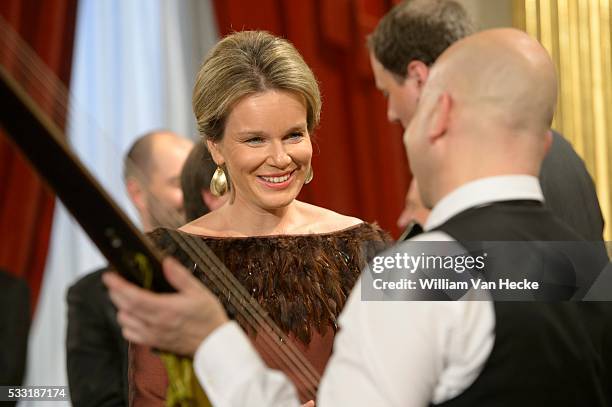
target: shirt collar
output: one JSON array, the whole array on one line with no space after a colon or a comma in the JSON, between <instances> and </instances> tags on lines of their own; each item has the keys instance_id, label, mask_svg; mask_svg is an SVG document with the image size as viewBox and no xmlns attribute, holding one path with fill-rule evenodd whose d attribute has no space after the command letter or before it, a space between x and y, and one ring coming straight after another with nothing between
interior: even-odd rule
<instances>
[{"instance_id":1,"label":"shirt collar","mask_svg":"<svg viewBox=\"0 0 612 407\"><path fill-rule=\"evenodd\" d=\"M448 194L437 203L432 210L423 229L427 231L439 226L452 217L470 208L488 204L495 202L514 200L529 200L544 201L543 195L538 178L528 175L505 175L478 179L463 185Z\"/></svg>"}]
</instances>

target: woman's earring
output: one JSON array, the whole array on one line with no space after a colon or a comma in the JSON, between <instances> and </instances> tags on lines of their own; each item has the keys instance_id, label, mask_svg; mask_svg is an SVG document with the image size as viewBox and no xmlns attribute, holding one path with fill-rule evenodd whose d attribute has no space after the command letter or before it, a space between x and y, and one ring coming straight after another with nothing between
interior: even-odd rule
<instances>
[{"instance_id":1,"label":"woman's earring","mask_svg":"<svg viewBox=\"0 0 612 407\"><path fill-rule=\"evenodd\" d=\"M227 192L228 188L228 184L227 180L226 175L222 167L218 166L211 180L210 185L210 190L213 195L219 197L223 195Z\"/></svg>"},{"instance_id":2,"label":"woman's earring","mask_svg":"<svg viewBox=\"0 0 612 407\"><path fill-rule=\"evenodd\" d=\"M309 184L312 180L314 176L313 170L311 165L306 176L305 183L305 184Z\"/></svg>"}]
</instances>

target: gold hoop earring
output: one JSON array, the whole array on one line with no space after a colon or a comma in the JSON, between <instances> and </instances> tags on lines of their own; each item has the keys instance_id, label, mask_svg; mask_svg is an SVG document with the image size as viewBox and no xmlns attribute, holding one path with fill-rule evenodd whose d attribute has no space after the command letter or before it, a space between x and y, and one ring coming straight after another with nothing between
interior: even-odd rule
<instances>
[{"instance_id":1,"label":"gold hoop earring","mask_svg":"<svg viewBox=\"0 0 612 407\"><path fill-rule=\"evenodd\" d=\"M306 176L305 183L306 184L308 184L313 180L314 174L312 167L313 166L310 166L308 172Z\"/></svg>"},{"instance_id":2,"label":"gold hoop earring","mask_svg":"<svg viewBox=\"0 0 612 407\"><path fill-rule=\"evenodd\" d=\"M210 185L210 190L213 195L219 197L223 195L227 192L228 188L228 184L226 175L222 167L218 166L211 180Z\"/></svg>"}]
</instances>

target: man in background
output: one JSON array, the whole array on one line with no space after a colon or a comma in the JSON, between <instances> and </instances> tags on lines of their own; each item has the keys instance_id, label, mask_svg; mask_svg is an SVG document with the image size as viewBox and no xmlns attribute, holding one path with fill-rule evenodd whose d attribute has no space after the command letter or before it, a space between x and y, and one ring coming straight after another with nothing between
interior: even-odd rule
<instances>
[{"instance_id":1,"label":"man in background","mask_svg":"<svg viewBox=\"0 0 612 407\"><path fill-rule=\"evenodd\" d=\"M387 99L387 114L389 121L400 123L405 129L410 124L423 88L428 78L431 66L445 49L457 41L474 32L474 26L467 13L458 2L450 0L406 0L397 5L382 18L374 32L367 39L371 65L377 86ZM583 162L563 136L553 131L552 146L542 165L540 181L547 206L586 240L599 241L603 239L604 221L593 182Z\"/></svg>"},{"instance_id":2,"label":"man in background","mask_svg":"<svg viewBox=\"0 0 612 407\"><path fill-rule=\"evenodd\" d=\"M116 320L116 311L101 280L101 274L109 269L103 268L80 278L68 291L67 367L71 398L74 406L128 406L128 400L128 345L121 333L121 329ZM132 145L124 159L124 180L129 197L136 208L144 233L161 226L178 227L184 223L183 196L180 186L181 169L193 145L192 141L169 131L153 131L138 138Z\"/></svg>"}]
</instances>

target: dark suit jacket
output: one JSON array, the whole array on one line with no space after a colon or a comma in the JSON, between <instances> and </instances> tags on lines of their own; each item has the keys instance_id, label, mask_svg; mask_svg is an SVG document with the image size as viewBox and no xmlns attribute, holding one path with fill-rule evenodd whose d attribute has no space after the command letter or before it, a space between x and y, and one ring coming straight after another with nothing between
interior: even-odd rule
<instances>
[{"instance_id":1,"label":"dark suit jacket","mask_svg":"<svg viewBox=\"0 0 612 407\"><path fill-rule=\"evenodd\" d=\"M124 406L128 405L127 356L128 345L121 333L121 329L116 320L116 310L111 302L100 276L108 269L101 269L85 276L69 288L67 297L68 305L67 359L68 377L72 402L75 407L84 406L92 407L99 406Z\"/></svg>"},{"instance_id":2,"label":"dark suit jacket","mask_svg":"<svg viewBox=\"0 0 612 407\"><path fill-rule=\"evenodd\" d=\"M25 368L30 318L29 290L26 282L22 279L15 277L0 269L0 382L0 386L18 386L22 384Z\"/></svg>"},{"instance_id":3,"label":"dark suit jacket","mask_svg":"<svg viewBox=\"0 0 612 407\"><path fill-rule=\"evenodd\" d=\"M553 131L553 142L550 150L542 165L540 176L540 182L547 206L554 214L568 225L584 239L590 241L603 240L604 219L599 204L593 181L583 161L576 153L571 145L562 135Z\"/></svg>"}]
</instances>

